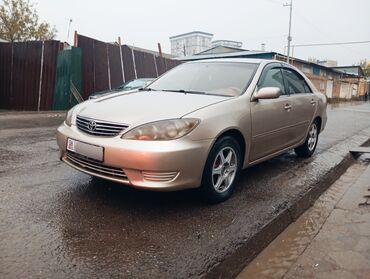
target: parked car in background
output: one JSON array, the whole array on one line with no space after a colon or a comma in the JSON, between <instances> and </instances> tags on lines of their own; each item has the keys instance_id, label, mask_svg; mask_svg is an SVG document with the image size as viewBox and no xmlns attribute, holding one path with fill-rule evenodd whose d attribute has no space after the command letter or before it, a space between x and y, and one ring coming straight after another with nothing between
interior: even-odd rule
<instances>
[{"instance_id":1,"label":"parked car in background","mask_svg":"<svg viewBox=\"0 0 370 279\"><path fill-rule=\"evenodd\" d=\"M159 78L142 90L129 94L120 94L87 101L76 106L69 111L65 121L57 130L57 140L60 150L60 159L74 168L91 175L129 185L137 188L164 191L194 188L199 187L204 198L213 203L224 201L232 195L241 170L295 148L298 156L309 157L314 153L320 132L324 129L327 120L326 109L327 101L325 96L318 91L304 74L289 64L272 60L240 59L217 59L191 62L179 65Z\"/></svg>"},{"instance_id":2,"label":"parked car in background","mask_svg":"<svg viewBox=\"0 0 370 279\"><path fill-rule=\"evenodd\" d=\"M118 87L111 90L100 91L92 94L89 97L89 99L95 99L106 95L123 91L127 91L144 88L146 86L155 80L155 78L141 78L133 80L127 82L123 84Z\"/></svg>"}]
</instances>

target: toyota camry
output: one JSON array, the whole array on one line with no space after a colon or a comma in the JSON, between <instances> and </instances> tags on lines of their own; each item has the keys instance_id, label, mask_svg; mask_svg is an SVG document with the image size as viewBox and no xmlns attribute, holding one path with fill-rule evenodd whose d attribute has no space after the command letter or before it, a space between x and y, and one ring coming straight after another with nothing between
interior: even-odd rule
<instances>
[{"instance_id":1,"label":"toyota camry","mask_svg":"<svg viewBox=\"0 0 370 279\"><path fill-rule=\"evenodd\" d=\"M143 89L128 93L117 93L81 103L68 111L65 121L57 130L57 140L60 150L60 159L72 167L87 174L142 189L166 191L194 188L198 188L205 200L214 203L224 201L232 195L241 170L293 149L299 157L309 157L314 153L320 132L324 129L327 120L326 111L326 97L318 91L306 76L293 66L273 60L241 59L219 59L198 61L181 64L168 72Z\"/></svg>"}]
</instances>

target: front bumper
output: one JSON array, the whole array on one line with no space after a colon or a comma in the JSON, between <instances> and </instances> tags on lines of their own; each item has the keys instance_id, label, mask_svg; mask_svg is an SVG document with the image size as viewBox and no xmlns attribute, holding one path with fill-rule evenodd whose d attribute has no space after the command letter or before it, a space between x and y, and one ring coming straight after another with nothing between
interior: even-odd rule
<instances>
[{"instance_id":1,"label":"front bumper","mask_svg":"<svg viewBox=\"0 0 370 279\"><path fill-rule=\"evenodd\" d=\"M120 136L112 137L107 137L91 136L80 131L73 125L70 127L63 123L57 130L56 136L60 151L60 159L72 167L88 174L124 184L128 184L138 188L154 190L167 191L200 187L203 170L208 154L210 148L212 144L212 140L193 141L188 137L184 137L180 139L168 141L147 141L125 140L121 139ZM68 138L95 145L104 147L104 161L101 163L92 161L88 158L79 156L66 150L67 142Z\"/></svg>"}]
</instances>

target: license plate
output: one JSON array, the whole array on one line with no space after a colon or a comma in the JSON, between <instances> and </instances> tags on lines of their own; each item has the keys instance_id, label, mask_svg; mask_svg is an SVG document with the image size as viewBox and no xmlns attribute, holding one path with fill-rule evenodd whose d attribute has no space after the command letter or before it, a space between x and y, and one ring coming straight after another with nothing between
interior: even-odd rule
<instances>
[{"instance_id":1,"label":"license plate","mask_svg":"<svg viewBox=\"0 0 370 279\"><path fill-rule=\"evenodd\" d=\"M100 146L90 144L68 138L67 141L67 150L73 152L77 154L82 155L87 157L98 161L103 162L104 154L104 148Z\"/></svg>"}]
</instances>

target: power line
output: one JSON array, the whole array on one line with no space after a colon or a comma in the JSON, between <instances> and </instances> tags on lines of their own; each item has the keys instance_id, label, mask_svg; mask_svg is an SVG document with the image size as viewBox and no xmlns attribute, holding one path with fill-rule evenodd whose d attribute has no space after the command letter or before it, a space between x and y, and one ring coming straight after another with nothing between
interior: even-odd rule
<instances>
[{"instance_id":1,"label":"power line","mask_svg":"<svg viewBox=\"0 0 370 279\"><path fill-rule=\"evenodd\" d=\"M343 42L339 42L333 43L335 42L327 43L320 43L306 44L292 45L292 47L301 47L318 46L324 46L337 45L341 45L358 44L363 44L370 43L370 39L369 41L361 41Z\"/></svg>"},{"instance_id":2,"label":"power line","mask_svg":"<svg viewBox=\"0 0 370 279\"><path fill-rule=\"evenodd\" d=\"M302 13L298 10L296 8L296 11L299 15L298 19L303 19L312 29L312 27L318 31L318 34L325 36L325 38L330 38L328 39L333 40L332 34L328 32L321 26L320 27L320 28L314 23L308 19L307 18L304 13ZM357 54L359 54L359 53L346 45L340 45L340 47L345 48L345 49ZM285 53L286 46L284 47L284 51ZM325 33L325 35L322 34Z\"/></svg>"}]
</instances>

